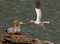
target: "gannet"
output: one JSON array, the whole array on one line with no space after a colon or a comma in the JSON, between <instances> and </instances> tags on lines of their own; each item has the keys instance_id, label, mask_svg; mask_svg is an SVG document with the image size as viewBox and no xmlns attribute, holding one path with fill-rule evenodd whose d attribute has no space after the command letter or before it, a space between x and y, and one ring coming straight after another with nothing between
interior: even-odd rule
<instances>
[{"instance_id":1,"label":"gannet","mask_svg":"<svg viewBox=\"0 0 60 44\"><path fill-rule=\"evenodd\" d=\"M13 27L7 29L6 31L9 33L13 33L20 32L20 28L22 24L25 24L22 22L18 22L18 27L16 26L17 22L18 21L14 21L13 23Z\"/></svg>"},{"instance_id":2,"label":"gannet","mask_svg":"<svg viewBox=\"0 0 60 44\"><path fill-rule=\"evenodd\" d=\"M29 22L37 24L41 26L43 26L44 22L45 23L49 24L50 22L49 21L45 21L41 22L42 15L41 10L41 6L39 0L38 2L37 0L35 9L36 13L37 17L36 16L36 21L32 20L29 21Z\"/></svg>"}]
</instances>

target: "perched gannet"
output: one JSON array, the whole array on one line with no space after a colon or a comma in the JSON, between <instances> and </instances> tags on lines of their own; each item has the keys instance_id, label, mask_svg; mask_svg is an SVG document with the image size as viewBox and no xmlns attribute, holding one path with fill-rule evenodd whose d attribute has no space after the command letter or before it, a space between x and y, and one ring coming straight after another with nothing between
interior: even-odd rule
<instances>
[{"instance_id":1,"label":"perched gannet","mask_svg":"<svg viewBox=\"0 0 60 44\"><path fill-rule=\"evenodd\" d=\"M36 14L37 16L36 21L32 20L29 21L36 24L40 24L38 25L43 26L44 22L45 23L49 24L51 22L47 21L41 22L42 15L41 12L41 6L39 1L36 2L36 7L35 8Z\"/></svg>"},{"instance_id":2,"label":"perched gannet","mask_svg":"<svg viewBox=\"0 0 60 44\"><path fill-rule=\"evenodd\" d=\"M16 26L17 22L18 21L14 21L13 23L13 27L12 28L8 28L6 31L9 33L13 33L20 32L20 26L25 23L21 22L18 22L18 27Z\"/></svg>"},{"instance_id":3,"label":"perched gannet","mask_svg":"<svg viewBox=\"0 0 60 44\"><path fill-rule=\"evenodd\" d=\"M21 26L22 24L26 24L22 22L18 22L18 26L16 31L19 32L20 32Z\"/></svg>"}]
</instances>

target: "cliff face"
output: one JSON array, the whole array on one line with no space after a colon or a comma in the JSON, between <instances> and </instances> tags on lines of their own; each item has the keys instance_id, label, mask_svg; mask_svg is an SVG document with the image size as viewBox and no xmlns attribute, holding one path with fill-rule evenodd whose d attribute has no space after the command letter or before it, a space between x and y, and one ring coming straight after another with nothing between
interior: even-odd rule
<instances>
[{"instance_id":1,"label":"cliff face","mask_svg":"<svg viewBox=\"0 0 60 44\"><path fill-rule=\"evenodd\" d=\"M44 41L34 38L29 38L26 36L21 32L20 33L16 33L12 34L14 33L6 34L1 34L0 32L0 44L54 44L52 42L48 41Z\"/></svg>"}]
</instances>

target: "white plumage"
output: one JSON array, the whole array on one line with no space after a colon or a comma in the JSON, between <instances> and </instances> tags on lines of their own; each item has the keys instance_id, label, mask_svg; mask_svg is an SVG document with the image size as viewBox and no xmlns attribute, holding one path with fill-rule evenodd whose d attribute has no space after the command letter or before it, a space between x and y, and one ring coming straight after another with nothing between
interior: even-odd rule
<instances>
[{"instance_id":1,"label":"white plumage","mask_svg":"<svg viewBox=\"0 0 60 44\"><path fill-rule=\"evenodd\" d=\"M37 16L35 22L34 20L30 20L31 23L38 24L40 27L40 29L46 29L44 27L44 23L48 23L46 24L52 23L48 21L42 21L44 22L41 21L42 15L41 10L41 6L39 0L38 2L37 0L35 9L36 15Z\"/></svg>"},{"instance_id":2,"label":"white plumage","mask_svg":"<svg viewBox=\"0 0 60 44\"><path fill-rule=\"evenodd\" d=\"M41 9L39 9L35 8L36 14L37 15L35 23L37 24L41 23L41 19L42 17L41 13Z\"/></svg>"},{"instance_id":3,"label":"white plumage","mask_svg":"<svg viewBox=\"0 0 60 44\"><path fill-rule=\"evenodd\" d=\"M12 27L7 29L7 33L15 33L17 29L17 26L15 29Z\"/></svg>"},{"instance_id":4,"label":"white plumage","mask_svg":"<svg viewBox=\"0 0 60 44\"><path fill-rule=\"evenodd\" d=\"M13 33L20 32L20 27L13 28L12 26L12 28L8 28L7 31L7 33Z\"/></svg>"},{"instance_id":5,"label":"white plumage","mask_svg":"<svg viewBox=\"0 0 60 44\"><path fill-rule=\"evenodd\" d=\"M35 8L36 13L37 17L35 22L36 24L45 23L49 24L51 22L47 21L41 22L42 14L41 13L41 9L39 8Z\"/></svg>"},{"instance_id":6,"label":"white plumage","mask_svg":"<svg viewBox=\"0 0 60 44\"><path fill-rule=\"evenodd\" d=\"M36 16L36 21L32 20L29 21L36 24L39 24L41 26L45 23L49 24L50 22L49 21L45 21L41 22L42 15L41 10L41 6L39 1L37 1L36 4L35 10L36 14L37 18Z\"/></svg>"},{"instance_id":7,"label":"white plumage","mask_svg":"<svg viewBox=\"0 0 60 44\"><path fill-rule=\"evenodd\" d=\"M18 27L16 27L16 21L14 21L13 26L15 27L8 28L7 31L9 33L13 33L20 32L21 28L21 24L26 24L21 22L18 23Z\"/></svg>"}]
</instances>

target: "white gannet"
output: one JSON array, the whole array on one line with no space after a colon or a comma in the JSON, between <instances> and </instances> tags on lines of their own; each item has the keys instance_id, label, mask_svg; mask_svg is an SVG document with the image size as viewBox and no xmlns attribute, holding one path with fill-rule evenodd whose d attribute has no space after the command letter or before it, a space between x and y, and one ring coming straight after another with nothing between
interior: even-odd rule
<instances>
[{"instance_id":1,"label":"white gannet","mask_svg":"<svg viewBox=\"0 0 60 44\"><path fill-rule=\"evenodd\" d=\"M36 21L32 20L29 21L36 24L39 24L41 26L45 26L42 24L46 23L49 24L51 22L47 21L41 22L42 15L41 12L41 6L39 1L36 2L36 7L35 8L36 14L37 16Z\"/></svg>"},{"instance_id":2,"label":"white gannet","mask_svg":"<svg viewBox=\"0 0 60 44\"><path fill-rule=\"evenodd\" d=\"M19 32L21 31L21 25L26 23L21 22L18 22L18 26L16 31Z\"/></svg>"},{"instance_id":3,"label":"white gannet","mask_svg":"<svg viewBox=\"0 0 60 44\"><path fill-rule=\"evenodd\" d=\"M9 28L6 30L8 34L9 33L13 33L20 32L20 28L22 24L25 24L22 22L18 22L18 27L16 26L17 22L18 21L14 21L13 23L13 27Z\"/></svg>"}]
</instances>

